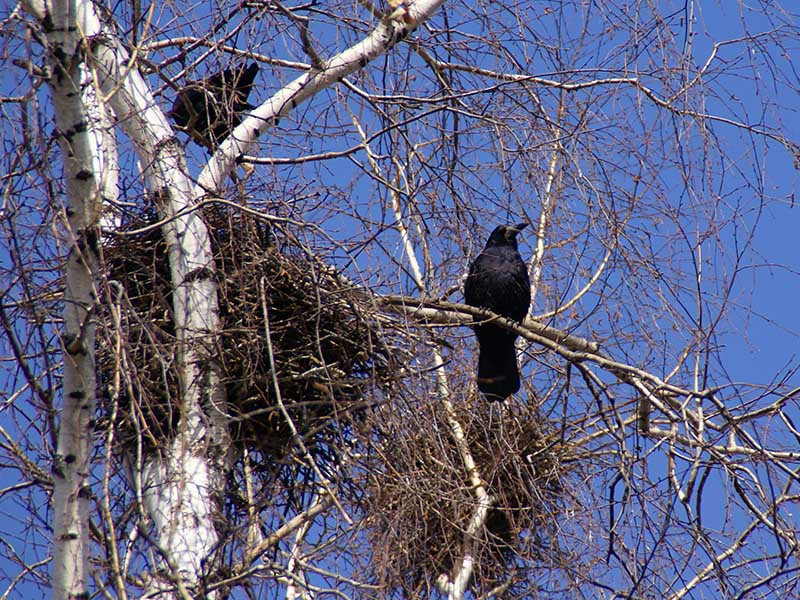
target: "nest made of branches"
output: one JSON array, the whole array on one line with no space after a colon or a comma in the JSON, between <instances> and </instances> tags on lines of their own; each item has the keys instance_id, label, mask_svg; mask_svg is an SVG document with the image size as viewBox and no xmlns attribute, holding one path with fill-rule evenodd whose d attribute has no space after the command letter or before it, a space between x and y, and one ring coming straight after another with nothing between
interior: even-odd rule
<instances>
[{"instance_id":1,"label":"nest made of branches","mask_svg":"<svg viewBox=\"0 0 800 600\"><path fill-rule=\"evenodd\" d=\"M228 399L227 413L234 444L261 452L264 466L280 463L293 443L289 418L310 451L325 460L334 460L333 440L380 397L380 389L392 381L406 352L392 335L393 321L374 306L368 294L352 285L288 235L277 240L268 223L226 204L203 207L201 214L211 236L215 262L221 333L205 341L220 368ZM160 227L147 227L155 218L147 211L131 216L123 229L102 248L111 305L116 305L119 325L98 330L98 362L105 393L106 416L113 419L119 443L129 449L139 444L148 452L171 440L181 416L180 385L167 246Z\"/></svg>"},{"instance_id":2,"label":"nest made of branches","mask_svg":"<svg viewBox=\"0 0 800 600\"><path fill-rule=\"evenodd\" d=\"M375 515L370 532L373 566L378 564L382 579L377 584L401 591L406 597L430 597L434 592L438 575L445 575L452 581L464 558L467 529L475 514L478 503L453 436L452 426L441 405L425 410L424 427L384 427L380 444L381 468L372 472L368 497L372 505L368 512ZM557 541L558 517L564 513L566 501L562 482L568 475L567 448L553 441L555 437L534 406L510 404L502 409L480 398L472 408L461 403L455 417L464 427L465 441L492 501L485 524L472 539L473 572L470 585L477 595L499 587L524 594L520 588L529 584L530 572L516 580L512 576L515 559L522 559L527 563L552 564L561 553Z\"/></svg>"}]
</instances>

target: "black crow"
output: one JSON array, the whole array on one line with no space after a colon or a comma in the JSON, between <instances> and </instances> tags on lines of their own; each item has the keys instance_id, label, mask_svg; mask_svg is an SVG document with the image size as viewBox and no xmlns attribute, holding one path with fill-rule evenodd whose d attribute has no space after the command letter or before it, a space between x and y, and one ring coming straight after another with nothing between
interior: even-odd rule
<instances>
[{"instance_id":1,"label":"black crow","mask_svg":"<svg viewBox=\"0 0 800 600\"><path fill-rule=\"evenodd\" d=\"M191 82L180 90L171 110L168 115L175 123L178 129L186 132L197 143L213 151L231 132L241 121L240 113L254 108L247 101L260 66L256 62L246 66L233 67L201 80Z\"/></svg>"},{"instance_id":2,"label":"black crow","mask_svg":"<svg viewBox=\"0 0 800 600\"><path fill-rule=\"evenodd\" d=\"M513 226L499 226L495 228L481 253L471 265L464 289L465 303L471 306L487 309L497 314L515 321L522 321L526 315L531 301L530 282L527 268L518 251L516 236L527 224L521 223ZM503 401L521 388L515 349L517 334L503 327L487 323L483 324L476 318L475 331L479 346L478 372L477 381L479 390L491 401Z\"/></svg>"}]
</instances>

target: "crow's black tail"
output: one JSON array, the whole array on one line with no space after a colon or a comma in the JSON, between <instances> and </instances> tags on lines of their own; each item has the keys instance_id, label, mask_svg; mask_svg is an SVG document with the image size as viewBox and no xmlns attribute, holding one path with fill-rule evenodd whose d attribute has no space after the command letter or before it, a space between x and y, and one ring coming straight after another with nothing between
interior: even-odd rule
<instances>
[{"instance_id":1,"label":"crow's black tail","mask_svg":"<svg viewBox=\"0 0 800 600\"><path fill-rule=\"evenodd\" d=\"M520 387L520 378L518 370L514 339L507 336L501 338L485 339L480 342L477 381L479 390L491 401L503 401L509 396L518 391Z\"/></svg>"}]
</instances>

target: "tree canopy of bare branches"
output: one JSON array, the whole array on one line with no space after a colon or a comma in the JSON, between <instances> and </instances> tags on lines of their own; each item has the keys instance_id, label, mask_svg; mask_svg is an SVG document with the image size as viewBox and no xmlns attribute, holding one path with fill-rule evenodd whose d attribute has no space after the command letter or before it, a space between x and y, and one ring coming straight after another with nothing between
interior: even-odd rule
<instances>
[{"instance_id":1,"label":"tree canopy of bare branches","mask_svg":"<svg viewBox=\"0 0 800 600\"><path fill-rule=\"evenodd\" d=\"M790 0L766 3L386 0L317 2L163 3L24 0L6 3L2 15L0 283L0 597L212 599L239 598L775 598L790 597L800 586L797 505L800 495L800 390L793 220L800 144L799 12ZM496 224L529 223L518 239L531 279L532 311L519 323L462 303L465 271ZM184 86L245 65L258 65L248 100L228 98L239 111L209 150L193 145L167 115ZM503 403L488 403L475 386L477 319L517 332L522 389Z\"/></svg>"}]
</instances>

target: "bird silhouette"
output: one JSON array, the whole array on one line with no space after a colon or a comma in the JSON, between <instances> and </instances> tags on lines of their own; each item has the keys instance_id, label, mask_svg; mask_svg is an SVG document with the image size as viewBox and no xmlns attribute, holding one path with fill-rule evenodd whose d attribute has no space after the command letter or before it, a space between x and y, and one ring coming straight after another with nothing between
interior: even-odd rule
<instances>
[{"instance_id":1,"label":"bird silhouette","mask_svg":"<svg viewBox=\"0 0 800 600\"><path fill-rule=\"evenodd\" d=\"M523 321L531 303L530 282L527 268L518 251L517 234L528 225L522 223L512 226L499 226L494 229L481 253L470 266L464 289L465 304L485 309L515 321ZM477 382L479 390L491 401L502 401L520 389L520 379L515 348L516 333L504 327L485 322L486 319L476 317L474 327L479 347Z\"/></svg>"},{"instance_id":2,"label":"bird silhouette","mask_svg":"<svg viewBox=\"0 0 800 600\"><path fill-rule=\"evenodd\" d=\"M254 108L247 101L260 66L256 62L246 66L233 67L203 79L191 82L180 90L168 115L174 122L179 130L186 132L195 142L213 151L231 132L241 121L241 113Z\"/></svg>"}]
</instances>

